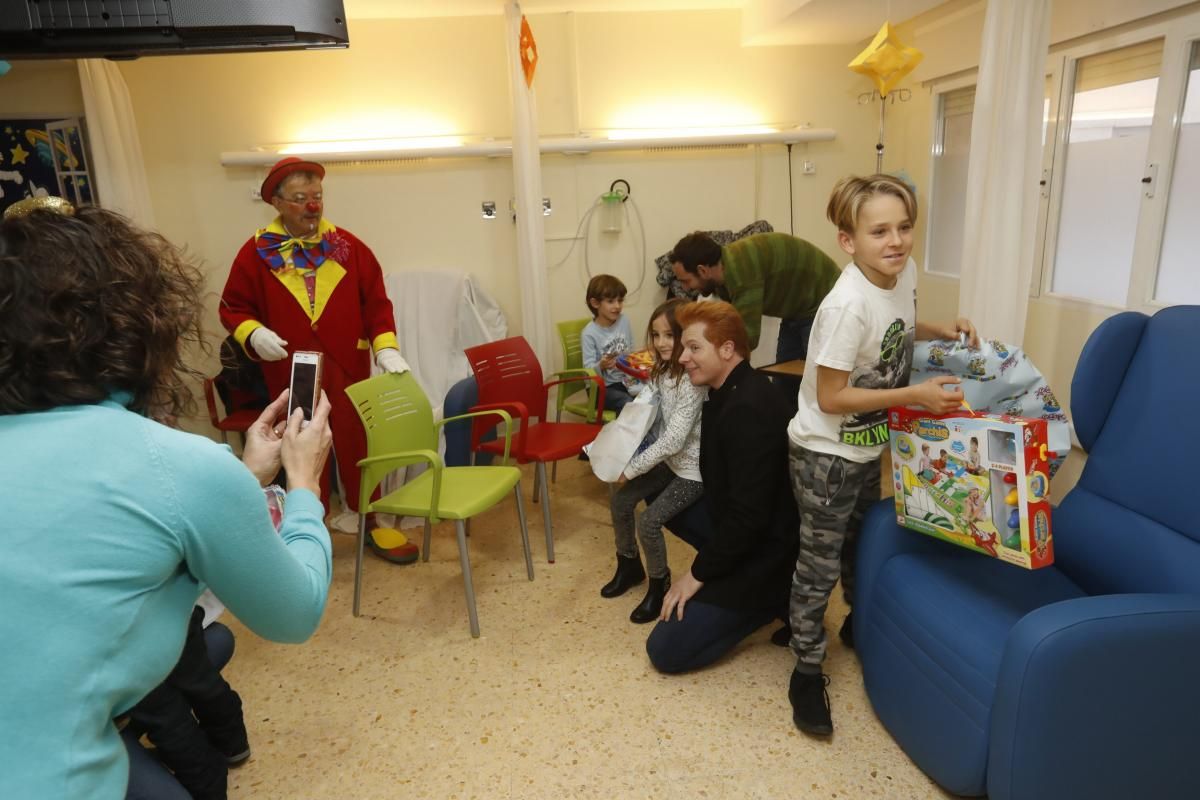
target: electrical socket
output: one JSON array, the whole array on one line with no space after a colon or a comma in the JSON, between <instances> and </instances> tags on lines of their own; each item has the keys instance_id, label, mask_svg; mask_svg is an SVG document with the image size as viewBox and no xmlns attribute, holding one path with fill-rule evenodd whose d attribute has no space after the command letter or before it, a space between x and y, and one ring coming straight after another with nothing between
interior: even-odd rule
<instances>
[{"instance_id":1,"label":"electrical socket","mask_svg":"<svg viewBox=\"0 0 1200 800\"><path fill-rule=\"evenodd\" d=\"M815 162L811 160L804 160L802 163L802 173L806 175L812 175L817 173Z\"/></svg>"}]
</instances>

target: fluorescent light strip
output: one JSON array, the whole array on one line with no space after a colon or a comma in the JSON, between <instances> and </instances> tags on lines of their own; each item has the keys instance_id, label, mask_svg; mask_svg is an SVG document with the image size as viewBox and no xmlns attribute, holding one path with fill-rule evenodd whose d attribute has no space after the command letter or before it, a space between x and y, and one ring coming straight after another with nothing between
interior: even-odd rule
<instances>
[{"instance_id":1,"label":"fluorescent light strip","mask_svg":"<svg viewBox=\"0 0 1200 800\"><path fill-rule=\"evenodd\" d=\"M671 146L690 146L781 144L835 140L837 131L827 128L794 128L787 130L768 129L764 132L731 134L729 129L710 135L696 135L696 129L678 131L667 137L646 137L647 131L637 131L637 138L615 139L596 137L546 138L538 140L541 154L559 154L578 155L603 151L624 151ZM375 150L350 150L343 147L351 142L311 142L302 153L325 163L424 158L466 157L507 157L511 155L512 143L507 140L465 143L460 140L451 145L430 145L431 137L419 140L425 147L409 146ZM220 153L220 161L223 166L270 166L283 155L301 153L293 150L287 152L274 148L264 148L259 150Z\"/></svg>"},{"instance_id":2,"label":"fluorescent light strip","mask_svg":"<svg viewBox=\"0 0 1200 800\"><path fill-rule=\"evenodd\" d=\"M612 130L607 133L607 138L614 141L667 139L668 140L690 140L708 138L750 136L777 133L779 129L762 125L756 126L660 129L628 129Z\"/></svg>"},{"instance_id":3,"label":"fluorescent light strip","mask_svg":"<svg viewBox=\"0 0 1200 800\"><path fill-rule=\"evenodd\" d=\"M461 147L463 143L461 137L443 136L439 137L397 138L362 140L341 140L308 142L291 144L281 147L276 151L281 155L309 155L332 152L341 153L372 153L403 150L423 150Z\"/></svg>"}]
</instances>

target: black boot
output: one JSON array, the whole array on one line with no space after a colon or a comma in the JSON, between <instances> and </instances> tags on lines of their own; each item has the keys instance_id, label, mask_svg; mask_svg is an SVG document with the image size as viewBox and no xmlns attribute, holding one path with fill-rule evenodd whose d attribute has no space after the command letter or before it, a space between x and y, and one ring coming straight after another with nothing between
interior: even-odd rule
<instances>
[{"instance_id":1,"label":"black boot","mask_svg":"<svg viewBox=\"0 0 1200 800\"><path fill-rule=\"evenodd\" d=\"M630 557L625 557L618 554L616 571L613 577L600 591L601 597L612 598L622 595L629 589L641 583L646 577L644 569L638 556Z\"/></svg>"},{"instance_id":2,"label":"black boot","mask_svg":"<svg viewBox=\"0 0 1200 800\"><path fill-rule=\"evenodd\" d=\"M227 761L224 755L215 749L192 715L192 711L184 696L166 682L157 687L130 711L131 718L136 719L147 731L147 736L164 765L174 772L176 779L195 800L224 800L227 796Z\"/></svg>"},{"instance_id":3,"label":"black boot","mask_svg":"<svg viewBox=\"0 0 1200 800\"><path fill-rule=\"evenodd\" d=\"M642 601L631 613L630 618L632 623L642 624L654 621L659 617L662 608L664 597L671 584L669 573L661 578L650 578L648 590Z\"/></svg>"},{"instance_id":4,"label":"black boot","mask_svg":"<svg viewBox=\"0 0 1200 800\"><path fill-rule=\"evenodd\" d=\"M791 678L788 695L793 709L793 720L796 727L807 734L821 736L830 736L833 731L828 690L829 677L821 673L809 674L793 671Z\"/></svg>"},{"instance_id":5,"label":"black boot","mask_svg":"<svg viewBox=\"0 0 1200 800\"><path fill-rule=\"evenodd\" d=\"M849 649L855 649L853 630L853 612L851 611L845 618L843 623L839 631L839 637L843 644Z\"/></svg>"},{"instance_id":6,"label":"black boot","mask_svg":"<svg viewBox=\"0 0 1200 800\"><path fill-rule=\"evenodd\" d=\"M782 626L774 631L771 635L770 640L773 645L780 647L789 647L792 635L792 631L789 619L785 617L781 619Z\"/></svg>"},{"instance_id":7,"label":"black boot","mask_svg":"<svg viewBox=\"0 0 1200 800\"><path fill-rule=\"evenodd\" d=\"M230 766L239 766L247 760L251 754L247 731L244 721L240 696L226 684L228 690L195 706L194 711L201 726L214 748L224 756Z\"/></svg>"}]
</instances>

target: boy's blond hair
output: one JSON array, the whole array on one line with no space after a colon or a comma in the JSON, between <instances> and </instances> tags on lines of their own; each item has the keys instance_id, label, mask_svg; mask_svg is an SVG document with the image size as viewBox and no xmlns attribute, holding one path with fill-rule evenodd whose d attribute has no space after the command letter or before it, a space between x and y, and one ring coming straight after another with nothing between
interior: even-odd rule
<instances>
[{"instance_id":1,"label":"boy's blond hair","mask_svg":"<svg viewBox=\"0 0 1200 800\"><path fill-rule=\"evenodd\" d=\"M910 186L895 176L884 174L876 174L865 177L851 176L841 179L834 187L827 205L826 214L828 219L841 231L852 235L855 231L862 205L874 196L882 194L895 196L904 204L910 223L915 225L917 217L917 203L915 195Z\"/></svg>"}]
</instances>

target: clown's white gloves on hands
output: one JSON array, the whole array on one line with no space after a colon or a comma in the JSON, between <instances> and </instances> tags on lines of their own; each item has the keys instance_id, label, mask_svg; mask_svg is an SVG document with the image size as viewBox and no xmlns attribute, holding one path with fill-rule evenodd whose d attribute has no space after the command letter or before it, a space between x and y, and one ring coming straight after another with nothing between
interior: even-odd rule
<instances>
[{"instance_id":1,"label":"clown's white gloves on hands","mask_svg":"<svg viewBox=\"0 0 1200 800\"><path fill-rule=\"evenodd\" d=\"M383 348L376 353L376 362L380 369L388 373L402 373L407 372L411 369L408 364L402 356L399 350L392 348Z\"/></svg>"},{"instance_id":2,"label":"clown's white gloves on hands","mask_svg":"<svg viewBox=\"0 0 1200 800\"><path fill-rule=\"evenodd\" d=\"M288 355L286 348L287 342L270 329L265 327L260 327L252 331L247 341L261 359L265 361L277 361L285 359Z\"/></svg>"}]
</instances>

